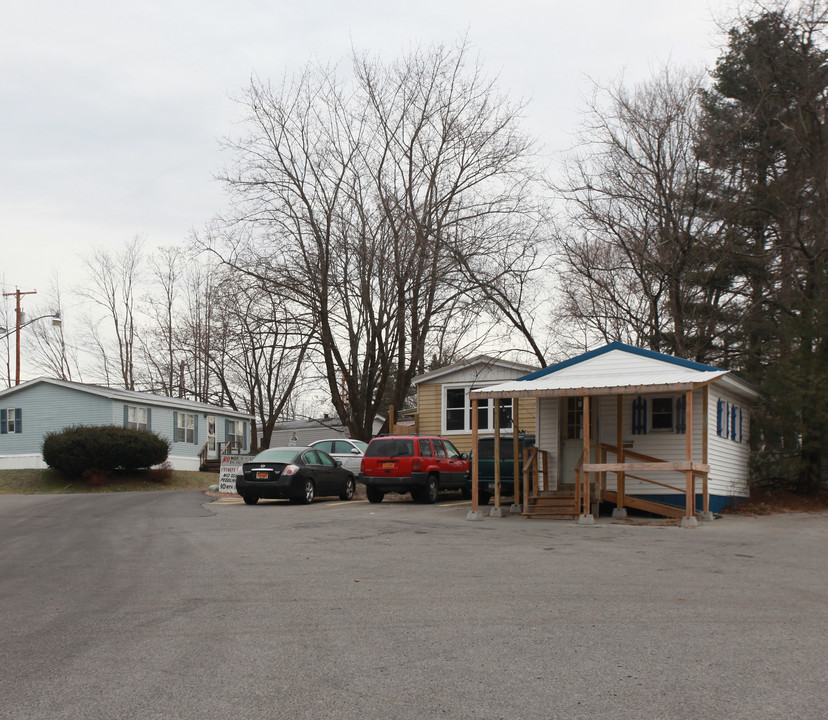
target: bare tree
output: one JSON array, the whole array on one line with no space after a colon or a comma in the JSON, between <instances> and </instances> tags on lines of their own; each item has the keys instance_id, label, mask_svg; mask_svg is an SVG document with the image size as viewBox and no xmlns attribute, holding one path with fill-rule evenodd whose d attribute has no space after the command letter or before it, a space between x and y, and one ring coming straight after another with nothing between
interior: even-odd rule
<instances>
[{"instance_id":1,"label":"bare tree","mask_svg":"<svg viewBox=\"0 0 828 720\"><path fill-rule=\"evenodd\" d=\"M78 289L77 294L102 309L115 339L113 349L118 361L114 370L109 356L111 344L101 336L98 322L93 319L87 320L87 330L98 357L99 362L107 381L111 380L111 374L117 373L120 382L126 390L135 390L136 302L136 292L141 273L141 264L143 257L144 240L137 236L124 245L120 252L115 253L100 249L84 260L89 274L88 284Z\"/></svg>"},{"instance_id":2,"label":"bare tree","mask_svg":"<svg viewBox=\"0 0 828 720\"><path fill-rule=\"evenodd\" d=\"M248 134L230 143L236 164L223 174L237 208L236 222L253 226L258 230L225 235L227 242L211 245L227 262L256 278L268 293L285 295L312 316L315 345L336 411L355 437L369 437L374 417L389 397L399 406L405 397L415 374L423 371L432 328L445 326L445 317L465 307L477 314L474 305L458 303L458 298L473 295L481 277L468 273L472 257L500 263L509 250L508 217L522 218L529 213L530 156L532 144L519 129L519 108L508 103L483 76L479 64L470 62L468 47L420 49L389 65L361 55L353 57L353 76L347 84L330 68L309 68L300 76L277 87L254 79L242 100L248 111Z\"/></svg>"},{"instance_id":3,"label":"bare tree","mask_svg":"<svg viewBox=\"0 0 828 720\"><path fill-rule=\"evenodd\" d=\"M66 320L58 277L55 272L51 280L46 305L35 310L35 314L41 316L56 315L63 321L58 325L41 322L32 324L26 336L26 353L33 363L53 377L65 380L79 379L82 377L79 359L78 349L67 341L65 324Z\"/></svg>"},{"instance_id":4,"label":"bare tree","mask_svg":"<svg viewBox=\"0 0 828 720\"><path fill-rule=\"evenodd\" d=\"M722 340L740 318L740 276L732 269L733 255L729 252L725 225L715 210L714 185L696 153L699 93L703 77L667 69L658 78L629 91L621 85L596 91L582 136L583 145L568 165L567 181L559 188L571 211L570 231L562 237L563 278L561 284L569 312L586 331L607 340L622 340L701 361L718 360L724 351Z\"/></svg>"},{"instance_id":5,"label":"bare tree","mask_svg":"<svg viewBox=\"0 0 828 720\"><path fill-rule=\"evenodd\" d=\"M180 322L180 301L183 279L190 266L183 248L172 246L159 249L150 259L150 279L153 283L152 290L146 294L144 300L145 312L150 324L139 336L144 379L143 384L151 390L171 397L176 395L180 385L179 369L181 362L177 335Z\"/></svg>"}]
</instances>

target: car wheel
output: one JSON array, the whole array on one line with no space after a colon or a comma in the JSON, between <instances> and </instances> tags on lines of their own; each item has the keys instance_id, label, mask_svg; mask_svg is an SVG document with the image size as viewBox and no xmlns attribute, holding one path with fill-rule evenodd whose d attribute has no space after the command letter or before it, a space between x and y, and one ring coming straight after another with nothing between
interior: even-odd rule
<instances>
[{"instance_id":1,"label":"car wheel","mask_svg":"<svg viewBox=\"0 0 828 720\"><path fill-rule=\"evenodd\" d=\"M438 498L439 488L437 477L433 475L430 475L427 480L426 486L423 499L424 503L432 504L436 502Z\"/></svg>"},{"instance_id":2,"label":"car wheel","mask_svg":"<svg viewBox=\"0 0 828 720\"><path fill-rule=\"evenodd\" d=\"M259 498L255 496L249 496L245 495L247 496L243 496L243 501L244 499L245 504L251 505L255 505L258 502Z\"/></svg>"},{"instance_id":3,"label":"car wheel","mask_svg":"<svg viewBox=\"0 0 828 720\"><path fill-rule=\"evenodd\" d=\"M478 500L480 505L488 505L490 500L492 496L490 492L486 491L478 491Z\"/></svg>"},{"instance_id":4,"label":"car wheel","mask_svg":"<svg viewBox=\"0 0 828 720\"><path fill-rule=\"evenodd\" d=\"M367 498L370 503L381 503L384 497L384 492L378 490L372 487L366 487L366 492Z\"/></svg>"},{"instance_id":5,"label":"car wheel","mask_svg":"<svg viewBox=\"0 0 828 720\"><path fill-rule=\"evenodd\" d=\"M303 493L298 497L298 501L303 504L310 504L313 502L315 494L315 487L313 481L310 479L305 479L303 486Z\"/></svg>"},{"instance_id":6,"label":"car wheel","mask_svg":"<svg viewBox=\"0 0 828 720\"><path fill-rule=\"evenodd\" d=\"M345 501L350 501L353 497L355 493L356 488L354 479L351 475L346 480L345 490L339 496L340 500Z\"/></svg>"},{"instance_id":7,"label":"car wheel","mask_svg":"<svg viewBox=\"0 0 828 720\"><path fill-rule=\"evenodd\" d=\"M465 500L470 500L472 496L472 492L471 487L465 486L460 489L461 498Z\"/></svg>"}]
</instances>

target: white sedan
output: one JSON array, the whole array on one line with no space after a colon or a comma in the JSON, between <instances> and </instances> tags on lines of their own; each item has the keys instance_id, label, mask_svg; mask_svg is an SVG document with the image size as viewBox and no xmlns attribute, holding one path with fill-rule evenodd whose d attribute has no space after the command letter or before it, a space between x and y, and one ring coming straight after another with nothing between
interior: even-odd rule
<instances>
[{"instance_id":1,"label":"white sedan","mask_svg":"<svg viewBox=\"0 0 828 720\"><path fill-rule=\"evenodd\" d=\"M360 467L362 458L367 447L367 443L355 439L340 437L342 438L319 440L311 443L310 446L323 450L333 457L334 459L339 460L344 468L356 474L360 472Z\"/></svg>"}]
</instances>

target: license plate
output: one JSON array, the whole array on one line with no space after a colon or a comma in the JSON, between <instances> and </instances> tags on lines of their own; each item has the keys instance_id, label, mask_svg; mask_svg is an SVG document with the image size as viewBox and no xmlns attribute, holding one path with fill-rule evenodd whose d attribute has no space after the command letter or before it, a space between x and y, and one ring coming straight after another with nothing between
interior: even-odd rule
<instances>
[{"instance_id":1,"label":"license plate","mask_svg":"<svg viewBox=\"0 0 828 720\"><path fill-rule=\"evenodd\" d=\"M385 469L391 468L395 467L395 462L383 462L382 466Z\"/></svg>"},{"instance_id":2,"label":"license plate","mask_svg":"<svg viewBox=\"0 0 828 720\"><path fill-rule=\"evenodd\" d=\"M257 472L256 475L256 479L268 479L270 473L266 472Z\"/></svg>"}]
</instances>

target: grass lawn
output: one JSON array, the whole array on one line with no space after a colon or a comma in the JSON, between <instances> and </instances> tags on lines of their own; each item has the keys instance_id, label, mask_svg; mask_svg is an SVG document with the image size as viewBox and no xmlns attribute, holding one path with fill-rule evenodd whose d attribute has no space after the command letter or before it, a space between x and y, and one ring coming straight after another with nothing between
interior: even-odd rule
<instances>
[{"instance_id":1,"label":"grass lawn","mask_svg":"<svg viewBox=\"0 0 828 720\"><path fill-rule=\"evenodd\" d=\"M210 485L218 484L218 474L214 473L189 471L153 470L125 473L113 473L110 477L89 479L81 478L67 478L53 470L25 469L0 469L0 494L38 494L143 491L198 489L207 490Z\"/></svg>"}]
</instances>

